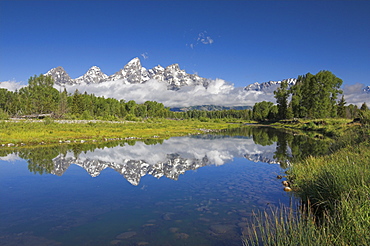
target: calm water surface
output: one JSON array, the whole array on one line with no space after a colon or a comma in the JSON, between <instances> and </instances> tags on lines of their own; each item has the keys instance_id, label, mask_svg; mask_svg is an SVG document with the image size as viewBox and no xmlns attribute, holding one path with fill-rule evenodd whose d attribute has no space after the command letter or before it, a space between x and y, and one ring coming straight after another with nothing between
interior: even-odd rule
<instances>
[{"instance_id":1,"label":"calm water surface","mask_svg":"<svg viewBox=\"0 0 370 246\"><path fill-rule=\"evenodd\" d=\"M290 135L270 129L246 129L221 134L172 138L158 143L150 142L109 143L109 145L86 145L78 144L53 148L40 148L17 150L4 149L0 151L0 245L177 245L242 245L242 236L251 220L253 211L263 210L283 204L288 205L292 200L292 194L284 192L281 183L275 176L284 173L290 159L301 156L303 152L313 148L324 152L321 141Z\"/></svg>"}]
</instances>

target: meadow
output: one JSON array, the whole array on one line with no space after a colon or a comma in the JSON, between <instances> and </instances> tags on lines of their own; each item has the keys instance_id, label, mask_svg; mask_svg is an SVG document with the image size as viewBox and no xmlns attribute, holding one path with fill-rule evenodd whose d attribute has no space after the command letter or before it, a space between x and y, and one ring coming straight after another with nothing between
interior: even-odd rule
<instances>
[{"instance_id":1,"label":"meadow","mask_svg":"<svg viewBox=\"0 0 370 246\"><path fill-rule=\"evenodd\" d=\"M126 121L58 121L47 118L47 119L37 121L33 120L5 121L0 121L0 146L10 146L60 143L73 141L80 142L116 140L129 139L165 139L175 136L182 136L190 134L197 134L231 128L240 127L238 123L232 124L222 121L212 121L204 122L197 120L180 120L158 119L149 119L145 121L132 122Z\"/></svg>"}]
</instances>

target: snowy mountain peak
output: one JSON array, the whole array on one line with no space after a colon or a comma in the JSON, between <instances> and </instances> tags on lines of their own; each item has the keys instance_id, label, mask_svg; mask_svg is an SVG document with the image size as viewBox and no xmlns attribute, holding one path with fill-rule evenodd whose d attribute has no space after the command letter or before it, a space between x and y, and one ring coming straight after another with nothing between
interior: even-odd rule
<instances>
[{"instance_id":1,"label":"snowy mountain peak","mask_svg":"<svg viewBox=\"0 0 370 246\"><path fill-rule=\"evenodd\" d=\"M157 178L163 177L164 176L173 180L177 180L179 176L189 170L194 170L210 164L206 156L199 159L191 158L187 159L181 157L177 154L168 154L166 159L161 162L150 164L144 160L136 160L123 158L121 162L119 163L112 161L108 161L92 158L78 158L70 156L59 155L53 159L54 169L50 172L61 177L71 164L75 164L83 168L93 177L99 176L102 171L108 168L110 168L116 171L126 178L126 180L135 186L139 185L141 178L146 175L151 175Z\"/></svg>"},{"instance_id":2,"label":"snowy mountain peak","mask_svg":"<svg viewBox=\"0 0 370 246\"><path fill-rule=\"evenodd\" d=\"M370 93L370 86L367 86L362 90L366 93Z\"/></svg>"},{"instance_id":3,"label":"snowy mountain peak","mask_svg":"<svg viewBox=\"0 0 370 246\"><path fill-rule=\"evenodd\" d=\"M173 65L169 65L166 69L169 71L181 71L179 65L180 64L171 64Z\"/></svg>"},{"instance_id":4,"label":"snowy mountain peak","mask_svg":"<svg viewBox=\"0 0 370 246\"><path fill-rule=\"evenodd\" d=\"M271 92L275 90L279 87L281 83L286 81L288 83L288 87L290 87L297 83L297 79L293 78L289 78L281 81L274 81L264 82L262 83L256 82L245 87L244 90L249 91L262 91L266 92L270 91Z\"/></svg>"},{"instance_id":5,"label":"snowy mountain peak","mask_svg":"<svg viewBox=\"0 0 370 246\"><path fill-rule=\"evenodd\" d=\"M154 79L158 81L167 83L167 89L178 90L181 86L192 85L202 85L207 87L210 81L195 74L189 74L184 71L186 70L181 70L179 64L173 64L165 68L159 65L151 69L147 70L146 68L142 67L140 59L137 56L130 61L120 70L114 74L109 76L103 73L102 72L99 67L95 66L91 67L85 74L75 79L71 79L65 71L61 67L55 68L46 73L48 75L52 75L56 84L62 86L78 84L93 84L120 80L124 84L141 84L151 79Z\"/></svg>"},{"instance_id":6,"label":"snowy mountain peak","mask_svg":"<svg viewBox=\"0 0 370 246\"><path fill-rule=\"evenodd\" d=\"M92 66L85 74L79 77L74 80L74 83L79 84L85 83L88 84L94 84L102 82L108 78L108 76L101 71L99 67L95 66Z\"/></svg>"},{"instance_id":7,"label":"snowy mountain peak","mask_svg":"<svg viewBox=\"0 0 370 246\"><path fill-rule=\"evenodd\" d=\"M57 67L52 69L48 71L45 75L48 76L52 76L56 84L63 85L72 84L73 82L73 81L66 71L65 71L63 67L59 66Z\"/></svg>"},{"instance_id":8,"label":"snowy mountain peak","mask_svg":"<svg viewBox=\"0 0 370 246\"><path fill-rule=\"evenodd\" d=\"M133 66L131 65L136 66L141 66L141 62L139 58L137 57L135 58L132 59L132 60L128 62L126 66L128 65L131 66L129 65Z\"/></svg>"}]
</instances>

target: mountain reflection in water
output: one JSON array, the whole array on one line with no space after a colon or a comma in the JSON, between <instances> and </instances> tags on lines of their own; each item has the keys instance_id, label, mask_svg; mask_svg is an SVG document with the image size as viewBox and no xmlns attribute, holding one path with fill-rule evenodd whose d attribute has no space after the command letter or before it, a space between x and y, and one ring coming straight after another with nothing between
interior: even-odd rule
<instances>
[{"instance_id":1,"label":"mountain reflection in water","mask_svg":"<svg viewBox=\"0 0 370 246\"><path fill-rule=\"evenodd\" d=\"M4 160L19 157L28 161L29 171L40 174L47 173L62 176L69 167L74 164L83 168L93 177L97 177L103 170L110 168L118 172L129 182L135 186L139 185L142 176L151 175L157 178L165 177L176 180L188 170L195 170L206 165L222 165L238 157L243 157L255 162L263 162L273 164L281 164L284 169L292 160L301 158L310 155L323 154L327 152L330 145L329 141L323 141L300 135L289 134L275 129L267 128L248 127L217 134L185 137L176 137L163 141L156 141L109 143L98 146L78 144L67 146L34 148L30 150L25 149L12 153L4 153L5 156L0 158Z\"/></svg>"},{"instance_id":2,"label":"mountain reflection in water","mask_svg":"<svg viewBox=\"0 0 370 246\"><path fill-rule=\"evenodd\" d=\"M284 192L280 180L276 179L276 174L282 174L289 163L308 155L324 154L330 146L330 142L297 134L291 134L268 128L246 127L215 134L171 138L167 140L157 140L110 142L83 144L60 145L53 147L38 146L17 149L5 148L0 149L0 245L25 245L29 246L72 245L148 245L161 246L165 245L180 246L190 245L199 246L242 246L241 236L246 233L254 212L262 211L295 202L291 193ZM271 165L266 163L280 163Z\"/></svg>"}]
</instances>

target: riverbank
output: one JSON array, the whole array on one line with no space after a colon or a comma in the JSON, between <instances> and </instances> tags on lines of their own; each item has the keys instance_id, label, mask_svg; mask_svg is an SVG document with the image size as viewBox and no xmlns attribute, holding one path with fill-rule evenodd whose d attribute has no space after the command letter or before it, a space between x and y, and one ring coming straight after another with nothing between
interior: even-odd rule
<instances>
[{"instance_id":1,"label":"riverbank","mask_svg":"<svg viewBox=\"0 0 370 246\"><path fill-rule=\"evenodd\" d=\"M28 145L49 144L75 142L89 142L113 140L150 139L165 139L175 136L182 136L190 134L198 134L216 131L220 131L224 129L237 128L241 124L231 124L224 122L203 122L196 120L179 120L151 119L144 121L137 122L121 121L61 121L46 119L44 120L26 120L0 121L0 147L8 147Z\"/></svg>"},{"instance_id":2,"label":"riverbank","mask_svg":"<svg viewBox=\"0 0 370 246\"><path fill-rule=\"evenodd\" d=\"M332 149L332 154L318 157L309 157L292 165L288 172L288 181L295 195L301 199L301 206L298 211L293 207L259 214L244 241L245 245L267 245L370 245L370 128L366 125L348 129L336 141Z\"/></svg>"},{"instance_id":3,"label":"riverbank","mask_svg":"<svg viewBox=\"0 0 370 246\"><path fill-rule=\"evenodd\" d=\"M287 120L276 122L269 124L270 126L278 128L286 128L306 131L309 132L317 132L321 133L326 136L331 137L339 137L343 135L345 131L352 127L362 125L350 119L334 118L329 118L327 119L317 119L311 120L305 119Z\"/></svg>"}]
</instances>

